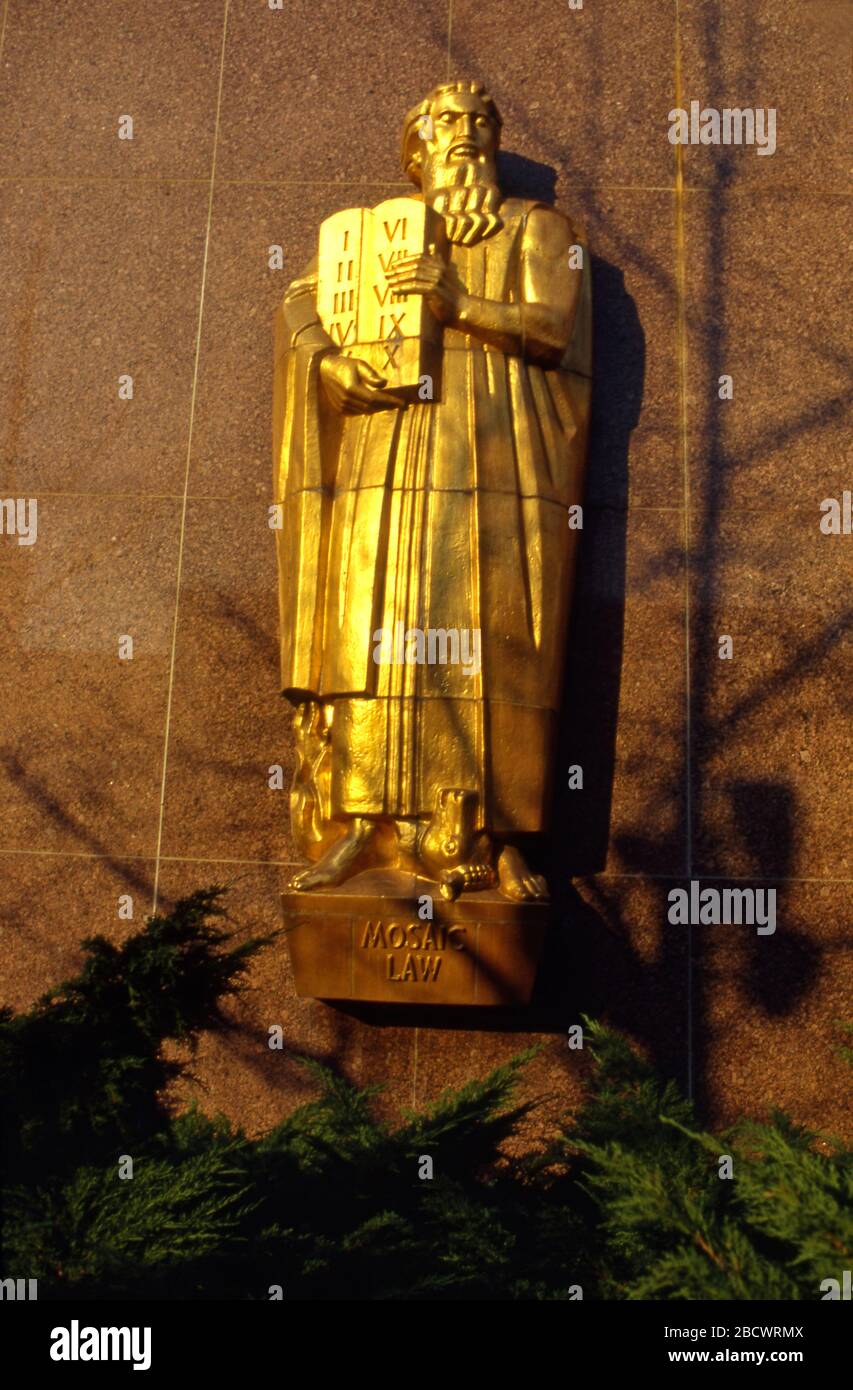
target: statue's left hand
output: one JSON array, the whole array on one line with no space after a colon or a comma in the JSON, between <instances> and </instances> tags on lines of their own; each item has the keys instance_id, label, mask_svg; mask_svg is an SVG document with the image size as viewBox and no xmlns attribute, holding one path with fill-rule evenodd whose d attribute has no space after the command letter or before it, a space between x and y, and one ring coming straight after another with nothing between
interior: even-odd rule
<instances>
[{"instance_id":1,"label":"statue's left hand","mask_svg":"<svg viewBox=\"0 0 853 1390\"><path fill-rule=\"evenodd\" d=\"M321 359L320 375L327 398L334 409L345 414L366 413L380 409L401 408L406 403L391 392L383 390L388 382L368 363L356 358L349 358L339 354L329 353Z\"/></svg>"},{"instance_id":2,"label":"statue's left hand","mask_svg":"<svg viewBox=\"0 0 853 1390\"><path fill-rule=\"evenodd\" d=\"M466 296L464 288L445 261L437 255L428 253L401 258L395 262L387 272L387 278L394 294L420 294L425 296L427 304L435 316L444 324L457 318Z\"/></svg>"}]
</instances>

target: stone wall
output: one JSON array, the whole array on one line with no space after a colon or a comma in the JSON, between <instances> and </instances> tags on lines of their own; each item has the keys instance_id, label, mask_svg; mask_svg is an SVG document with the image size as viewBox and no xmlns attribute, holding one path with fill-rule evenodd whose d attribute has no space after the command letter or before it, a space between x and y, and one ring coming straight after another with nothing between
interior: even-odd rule
<instances>
[{"instance_id":1,"label":"stone wall","mask_svg":"<svg viewBox=\"0 0 853 1390\"><path fill-rule=\"evenodd\" d=\"M277 692L275 557L269 524L272 315L285 286L313 254L319 221L335 210L405 192L397 162L400 117L438 80L470 74L486 81L504 114L504 177L511 190L556 201L586 226L595 254L595 419L558 783L579 762L585 789L558 795L553 854L559 918L534 1009L519 1016L374 1015L296 998L283 941L261 956L227 1037L204 1040L195 1064L199 1100L258 1130L314 1092L294 1054L309 1052L360 1083L383 1082L388 1113L423 1103L538 1039L546 1045L528 1073L529 1090L548 1093L546 1116L578 1099L585 1061L565 1040L582 1011L611 1020L705 1102L713 1122L779 1105L823 1130L848 1127L832 1021L850 1012L849 934L850 536L822 531L820 503L852 487L841 434L851 391L841 261L850 241L850 191L842 170L849 12L842 0L583 0L350 1L156 0L133 8L112 0L36 6L10 0L1 52L0 193L6 254L2 282L2 498L38 498L37 543L3 535L1 997L19 1008L75 968L84 935L121 936L183 891L222 881L241 932L278 926L278 895L293 861L285 792L268 788L269 765L292 766L287 712ZM690 883L777 890L777 931L669 924L668 893ZM696 100L704 107L774 108L777 148L670 144L668 112ZM284 1025L286 1051L267 1049L269 1024ZM133 895L134 922L118 919L119 895ZM133 140L118 138L121 116L133 116ZM133 660L118 659L121 637L133 637ZM733 399L719 398L721 375L733 377ZM123 374L133 377L133 399L118 397ZM268 267L273 245L283 247L283 269ZM732 659L720 659L719 637L732 637Z\"/></svg>"}]
</instances>

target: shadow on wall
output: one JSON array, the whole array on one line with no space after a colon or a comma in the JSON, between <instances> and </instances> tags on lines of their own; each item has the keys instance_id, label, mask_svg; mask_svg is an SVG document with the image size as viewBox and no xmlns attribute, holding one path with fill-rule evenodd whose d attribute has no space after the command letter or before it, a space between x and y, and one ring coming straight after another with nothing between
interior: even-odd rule
<instances>
[{"instance_id":1,"label":"shadow on wall","mask_svg":"<svg viewBox=\"0 0 853 1390\"><path fill-rule=\"evenodd\" d=\"M607 475L609 496L627 499L629 440L641 414L645 371L645 338L634 301L625 288L622 271L593 253L593 383L587 473L587 494L566 658L566 685L560 722L561 736L555 759L556 771L552 839L558 863L550 868L553 879L592 874L604 868L607 856L624 625L627 514L625 508L589 506L590 482ZM498 157L498 176L507 195L555 203L557 172L552 166L503 150ZM563 790L567 768L575 763L583 766L585 796L572 796ZM535 858L537 846L534 840L529 849Z\"/></svg>"},{"instance_id":2,"label":"shadow on wall","mask_svg":"<svg viewBox=\"0 0 853 1390\"><path fill-rule=\"evenodd\" d=\"M564 1019L581 1011L603 1015L645 1042L659 1067L687 1085L705 1108L715 1091L708 1069L711 997L719 990L734 998L739 1011L767 1019L787 1016L810 994L821 971L821 948L791 921L786 878L796 871L797 798L783 780L726 780L722 787L728 815L709 803L715 753L758 713L770 720L769 702L783 690L796 690L819 667L850 626L850 611L829 614L819 635L798 645L783 669L761 679L733 710L719 714L717 636L721 629L721 526L738 468L836 415L840 402L829 399L761 435L746 455L734 452L727 440L725 412L710 408L701 421L702 454L691 518L690 741L672 793L680 803L672 835L656 840L642 824L613 840L618 871L651 883L659 932L642 960L632 944L630 877L588 883L589 903L568 886L556 904L558 924L540 974L540 1002ZM584 767L584 798L556 795L553 883L602 870L608 842L624 606L625 512L586 512L569 654L562 743L556 764L560 781L574 762ZM588 479L616 466L616 496L627 496L627 448L642 393L644 336L633 305L614 266L595 262L595 379ZM706 928L667 928L668 892L691 875L718 874L732 861L745 865L755 886L775 886L784 935L771 940L742 929L723 960ZM729 344L727 258L729 206L737 152L713 146L716 188L703 238L692 249L697 280L708 287L692 329L698 340L705 379L715 383L724 370ZM527 185L513 190L546 200L553 185L544 167L509 155L507 178ZM621 260L650 274L674 300L672 274L650 263L643 245L616 234ZM709 69L721 91L724 71L717 14L708 11L705 38ZM745 15L744 53L752 53L751 17ZM688 817L702 844L691 847ZM664 878L683 864L683 879ZM565 166L564 152L554 148L553 159Z\"/></svg>"}]
</instances>

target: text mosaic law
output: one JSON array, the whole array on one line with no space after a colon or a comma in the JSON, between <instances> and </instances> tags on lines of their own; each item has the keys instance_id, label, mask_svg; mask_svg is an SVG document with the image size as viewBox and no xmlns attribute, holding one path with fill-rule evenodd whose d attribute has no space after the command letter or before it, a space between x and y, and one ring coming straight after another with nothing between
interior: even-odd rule
<instances>
[{"instance_id":1,"label":"text mosaic law","mask_svg":"<svg viewBox=\"0 0 853 1390\"><path fill-rule=\"evenodd\" d=\"M415 981L434 982L438 977L442 961L442 955L448 948L458 951L465 950L466 927L458 925L446 926L430 921L405 923L393 921L387 923L374 919L367 919L356 928L361 950L380 950L386 952L385 973L387 979L397 982Z\"/></svg>"}]
</instances>

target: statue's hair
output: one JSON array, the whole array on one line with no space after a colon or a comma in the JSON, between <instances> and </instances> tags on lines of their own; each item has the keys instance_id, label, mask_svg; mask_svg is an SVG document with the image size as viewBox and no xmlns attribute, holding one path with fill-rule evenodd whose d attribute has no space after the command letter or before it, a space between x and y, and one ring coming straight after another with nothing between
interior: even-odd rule
<instances>
[{"instance_id":1,"label":"statue's hair","mask_svg":"<svg viewBox=\"0 0 853 1390\"><path fill-rule=\"evenodd\" d=\"M418 125L422 118L429 114L433 102L446 93L457 92L466 92L479 97L495 129L496 145L500 142L502 120L496 104L483 83L475 81L463 80L441 84L432 89L423 100L409 111L404 120L401 151L401 162L404 173L411 177L414 171L412 167L413 143L418 137Z\"/></svg>"}]
</instances>

